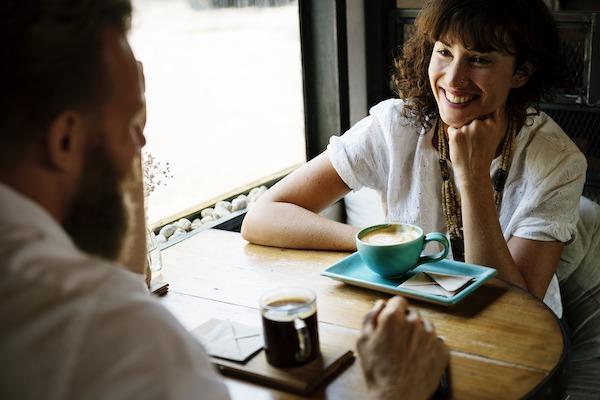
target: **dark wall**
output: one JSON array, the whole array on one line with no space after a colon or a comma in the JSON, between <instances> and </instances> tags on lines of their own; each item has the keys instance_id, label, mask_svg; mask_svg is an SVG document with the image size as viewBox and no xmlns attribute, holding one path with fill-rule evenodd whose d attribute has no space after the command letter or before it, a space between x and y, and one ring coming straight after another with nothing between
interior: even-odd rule
<instances>
[{"instance_id":1,"label":"dark wall","mask_svg":"<svg viewBox=\"0 0 600 400\"><path fill-rule=\"evenodd\" d=\"M596 0L562 0L559 4L560 10L585 11L595 11L600 12L600 1Z\"/></svg>"}]
</instances>

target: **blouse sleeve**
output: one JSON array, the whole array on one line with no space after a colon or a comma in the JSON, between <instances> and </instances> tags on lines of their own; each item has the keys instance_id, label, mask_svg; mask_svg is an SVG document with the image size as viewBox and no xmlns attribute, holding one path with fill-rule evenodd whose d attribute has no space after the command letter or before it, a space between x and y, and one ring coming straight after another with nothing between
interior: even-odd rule
<instances>
[{"instance_id":1,"label":"blouse sleeve","mask_svg":"<svg viewBox=\"0 0 600 400\"><path fill-rule=\"evenodd\" d=\"M585 180L585 175L587 164L584 156L566 136L554 122L550 120L551 127L556 128L560 132L539 132L536 136L537 146L531 146L525 157L525 164L524 179L528 180L524 188L524 192L512 218L512 229L509 229L508 236L515 236L531 240L570 242L574 239L578 217L577 209Z\"/></svg>"},{"instance_id":2,"label":"blouse sleeve","mask_svg":"<svg viewBox=\"0 0 600 400\"><path fill-rule=\"evenodd\" d=\"M385 185L390 162L388 140L386 131L391 123L387 119L393 119L398 112L399 100L387 100L372 108L369 115L357 123L341 136L332 136L327 150L330 161L340 177L350 189L355 190L366 187L381 191Z\"/></svg>"}]
</instances>

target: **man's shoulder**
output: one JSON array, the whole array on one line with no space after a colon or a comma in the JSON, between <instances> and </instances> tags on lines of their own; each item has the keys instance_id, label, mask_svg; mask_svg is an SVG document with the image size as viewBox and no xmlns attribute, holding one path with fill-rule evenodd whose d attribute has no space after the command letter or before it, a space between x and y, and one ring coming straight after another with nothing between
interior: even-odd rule
<instances>
[{"instance_id":1,"label":"man's shoulder","mask_svg":"<svg viewBox=\"0 0 600 400\"><path fill-rule=\"evenodd\" d=\"M176 391L203 390L209 398L226 398L226 390L208 360L208 356L201 345L179 322L169 311L152 296L142 291L126 293L117 293L108 286L97 293L99 297L92 316L89 320L77 358L77 366L73 372L74 386L86 388L95 387L108 398L120 391L120 387L135 387L138 394L143 393L151 397L158 393L161 398L169 398ZM109 301L106 296L114 296Z\"/></svg>"},{"instance_id":2,"label":"man's shoulder","mask_svg":"<svg viewBox=\"0 0 600 400\"><path fill-rule=\"evenodd\" d=\"M201 386L211 393L219 393L226 398L226 392L212 368L202 347L160 303L147 292L141 277L107 261L73 254L63 257L56 253L39 251L47 256L25 257L29 247L7 246L15 252L13 256L7 251L0 252L12 261L3 265L6 277L0 286L9 296L3 304L3 315L6 326L0 333L0 350L7 365L25 365L29 367L13 369L4 378L4 382L15 382L16 397L77 398L89 397L118 398L124 393L145 398L171 398L176 389L173 385L185 382L188 387L197 389ZM39 385L26 385L33 380Z\"/></svg>"},{"instance_id":3,"label":"man's shoulder","mask_svg":"<svg viewBox=\"0 0 600 400\"><path fill-rule=\"evenodd\" d=\"M87 328L86 339L91 341L96 340L105 340L113 342L126 342L133 338L137 338L131 342L142 344L149 343L155 346L157 341L178 341L182 339L189 339L189 335L174 316L153 296L149 293L145 285L143 276L135 274L114 263L97 259L91 259L89 263L95 263L94 268L102 272L95 280L85 280L78 289L79 295L84 302L88 304Z\"/></svg>"}]
</instances>

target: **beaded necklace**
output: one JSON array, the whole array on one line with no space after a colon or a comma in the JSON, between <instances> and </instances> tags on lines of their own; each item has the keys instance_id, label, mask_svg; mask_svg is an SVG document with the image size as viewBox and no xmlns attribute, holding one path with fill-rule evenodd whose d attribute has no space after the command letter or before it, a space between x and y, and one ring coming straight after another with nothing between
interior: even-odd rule
<instances>
[{"instance_id":1,"label":"beaded necklace","mask_svg":"<svg viewBox=\"0 0 600 400\"><path fill-rule=\"evenodd\" d=\"M448 163L448 142L447 135L443 127L443 123L438 118L438 143L439 159L442 181L442 207L449 233L454 261L464 261L464 240L461 207L460 199L457 192L455 184L451 178ZM503 141L501 164L494 174L492 180L492 184L494 192L494 200L499 216L501 205L503 191L512 159L513 144L516 133L516 131L509 126Z\"/></svg>"}]
</instances>

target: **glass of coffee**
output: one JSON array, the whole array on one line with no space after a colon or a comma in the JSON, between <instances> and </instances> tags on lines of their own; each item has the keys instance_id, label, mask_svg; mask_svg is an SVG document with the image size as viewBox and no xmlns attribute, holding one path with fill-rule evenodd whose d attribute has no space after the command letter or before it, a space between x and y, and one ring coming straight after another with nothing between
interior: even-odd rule
<instances>
[{"instance_id":1,"label":"glass of coffee","mask_svg":"<svg viewBox=\"0 0 600 400\"><path fill-rule=\"evenodd\" d=\"M303 288L288 287L270 290L260 297L260 307L262 318L264 341L267 361L272 365L278 367L292 367L305 364L315 359L320 355L316 302L316 294L311 290Z\"/></svg>"}]
</instances>

